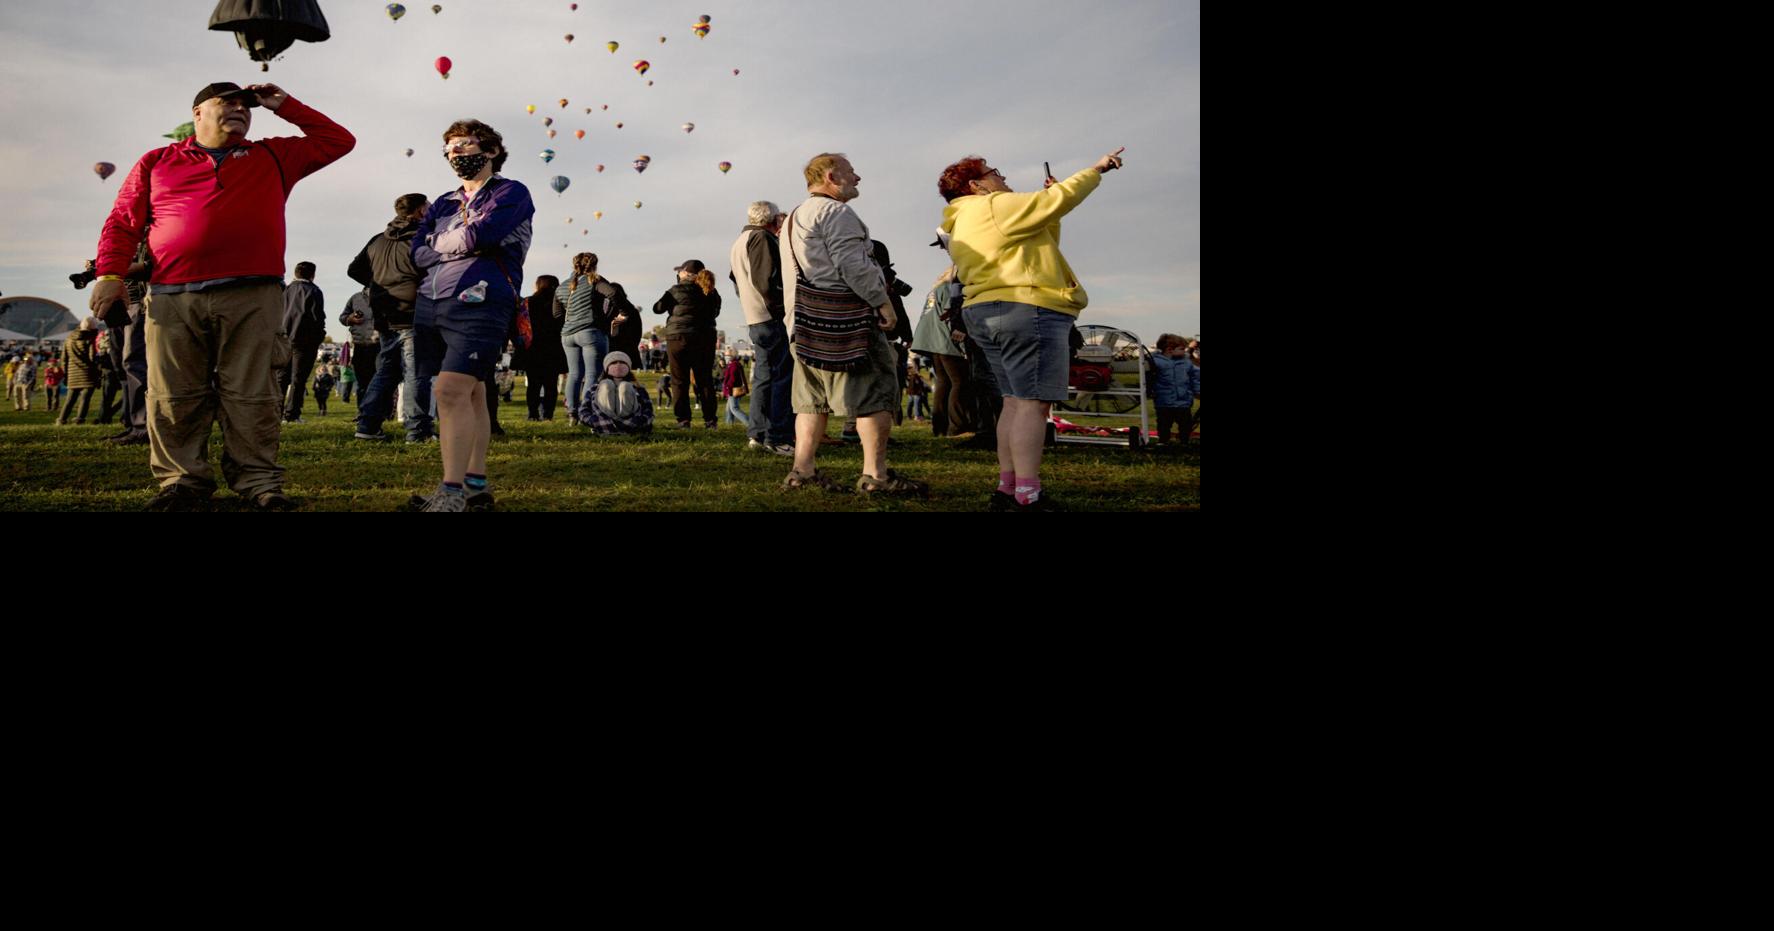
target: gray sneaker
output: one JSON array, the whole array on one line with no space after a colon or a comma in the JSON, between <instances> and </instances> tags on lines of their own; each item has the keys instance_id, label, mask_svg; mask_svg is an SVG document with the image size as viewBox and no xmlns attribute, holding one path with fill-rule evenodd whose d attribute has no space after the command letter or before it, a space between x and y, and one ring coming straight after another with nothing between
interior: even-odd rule
<instances>
[{"instance_id":1,"label":"gray sneaker","mask_svg":"<svg viewBox=\"0 0 1774 931\"><path fill-rule=\"evenodd\" d=\"M425 505L420 510L424 512L465 512L467 508L467 495L439 493L430 496Z\"/></svg>"}]
</instances>

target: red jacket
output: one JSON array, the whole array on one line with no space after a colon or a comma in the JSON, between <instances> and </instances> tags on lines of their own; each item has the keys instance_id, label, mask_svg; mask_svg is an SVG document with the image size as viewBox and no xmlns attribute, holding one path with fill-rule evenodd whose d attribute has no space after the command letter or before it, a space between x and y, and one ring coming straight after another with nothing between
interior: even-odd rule
<instances>
[{"instance_id":1,"label":"red jacket","mask_svg":"<svg viewBox=\"0 0 1774 931\"><path fill-rule=\"evenodd\" d=\"M157 284L177 284L244 276L283 276L286 237L284 207L294 183L350 152L356 143L351 133L291 96L274 113L303 130L305 135L244 142L218 165L194 138L144 154L124 179L98 246L97 272L102 275L125 275L145 228L154 262L151 282ZM147 227L151 202L153 225Z\"/></svg>"}]
</instances>

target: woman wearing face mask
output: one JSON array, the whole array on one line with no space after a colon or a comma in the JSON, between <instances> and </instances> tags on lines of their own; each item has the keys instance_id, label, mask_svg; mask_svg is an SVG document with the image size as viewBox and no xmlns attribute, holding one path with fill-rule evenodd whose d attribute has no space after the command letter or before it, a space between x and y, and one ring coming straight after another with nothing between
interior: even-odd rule
<instances>
[{"instance_id":1,"label":"woman wearing face mask","mask_svg":"<svg viewBox=\"0 0 1774 931\"><path fill-rule=\"evenodd\" d=\"M421 499L423 511L453 512L491 507L493 502L486 475L486 455L492 427L485 387L504 349L508 329L520 298L518 288L532 235L533 201L525 185L497 174L509 156L499 132L476 120L457 121L443 134L445 158L463 185L435 199L413 238L413 261L423 275L415 308L414 334L416 367L420 378L434 377L434 397L441 426L442 482L435 494Z\"/></svg>"}]
</instances>

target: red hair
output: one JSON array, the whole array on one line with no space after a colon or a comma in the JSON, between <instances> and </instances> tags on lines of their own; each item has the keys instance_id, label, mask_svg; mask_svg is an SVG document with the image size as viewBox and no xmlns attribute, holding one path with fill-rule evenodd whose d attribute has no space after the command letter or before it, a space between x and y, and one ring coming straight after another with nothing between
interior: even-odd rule
<instances>
[{"instance_id":1,"label":"red hair","mask_svg":"<svg viewBox=\"0 0 1774 931\"><path fill-rule=\"evenodd\" d=\"M979 180L988 174L986 160L977 156L969 156L947 167L939 178L939 191L945 200L951 202L956 199L971 194L968 186L971 182Z\"/></svg>"}]
</instances>

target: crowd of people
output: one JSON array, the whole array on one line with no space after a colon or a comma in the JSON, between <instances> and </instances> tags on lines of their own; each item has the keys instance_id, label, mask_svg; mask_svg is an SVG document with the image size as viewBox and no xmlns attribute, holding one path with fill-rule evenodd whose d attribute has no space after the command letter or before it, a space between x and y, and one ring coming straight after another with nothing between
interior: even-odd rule
<instances>
[{"instance_id":1,"label":"crowd of people","mask_svg":"<svg viewBox=\"0 0 1774 931\"><path fill-rule=\"evenodd\" d=\"M1087 297L1058 249L1059 222L1123 162L1119 151L1037 193L1018 194L981 158L962 159L942 172L937 189L947 203L939 240L952 259L915 330L902 298L913 293L853 206L862 178L843 153L820 153L804 165L807 198L787 212L768 200L751 203L727 263L753 365L749 375L733 346L717 358L717 321L724 307L717 274L698 258L674 266L676 281L650 307L660 339L643 337L649 317L589 251L573 257L567 276L539 275L527 296L520 291L536 207L526 186L499 173L509 154L501 133L479 120L456 120L442 132L443 155L462 184L434 199L416 192L394 198L392 219L357 252L346 273L360 285L338 317L351 339L325 351L326 307L313 262L300 262L284 285L284 202L295 184L353 150L352 133L275 86L217 83L199 90L192 104L194 136L143 156L126 176L101 236L89 318L60 354L7 366L15 407L26 407L38 381L83 423L94 388L104 388L99 420L108 422L115 394L126 425L116 442L149 444L150 468L161 488L150 510L201 510L218 486L206 456L213 424L223 430L222 480L257 509L290 510L277 457L282 423L300 423L309 389L322 416L335 385L345 400L357 393L355 439L380 444L396 411L407 441L439 446L440 483L410 503L417 511L452 512L493 507L486 452L514 369L526 373L525 405L531 420L567 419L595 434L648 433L657 409L635 370L661 371L659 409L678 430L740 423L751 448L793 460L782 489L925 497L929 486L888 466L892 428L908 414L941 436L974 433L973 445L996 452L1001 472L986 507L997 512L1058 510L1039 477L1049 405L1067 399L1069 340ZM1162 340L1154 371L1166 428L1199 392L1199 371ZM817 466L832 416L862 449L862 474L848 486ZM299 127L302 136L247 140L258 107Z\"/></svg>"}]
</instances>

